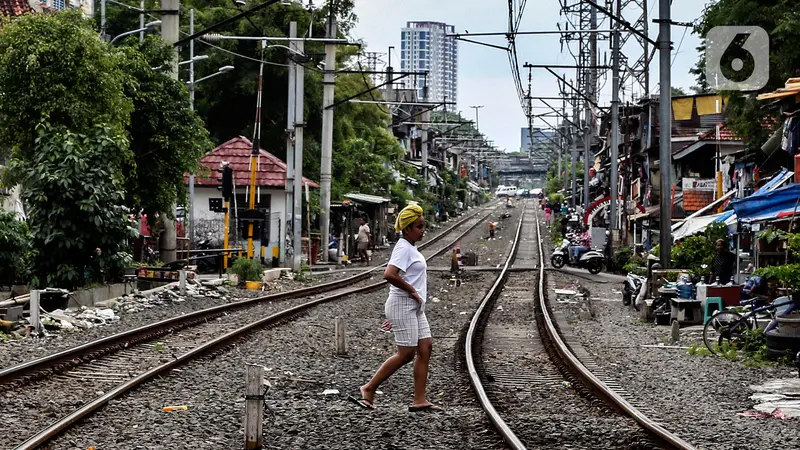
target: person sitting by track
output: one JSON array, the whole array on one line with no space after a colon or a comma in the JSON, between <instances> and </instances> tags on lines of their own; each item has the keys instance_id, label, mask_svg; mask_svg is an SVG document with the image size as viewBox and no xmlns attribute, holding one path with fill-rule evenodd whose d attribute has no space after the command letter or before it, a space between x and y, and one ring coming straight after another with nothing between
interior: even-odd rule
<instances>
[{"instance_id":1,"label":"person sitting by track","mask_svg":"<svg viewBox=\"0 0 800 450\"><path fill-rule=\"evenodd\" d=\"M577 237L578 245L570 248L571 260L573 264L577 263L581 255L585 253L590 249L592 241L588 225L584 225L582 233Z\"/></svg>"}]
</instances>

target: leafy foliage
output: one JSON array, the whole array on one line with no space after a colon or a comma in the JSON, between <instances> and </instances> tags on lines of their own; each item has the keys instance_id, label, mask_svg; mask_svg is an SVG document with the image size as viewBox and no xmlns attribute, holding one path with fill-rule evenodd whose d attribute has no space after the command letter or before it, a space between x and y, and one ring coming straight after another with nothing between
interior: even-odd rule
<instances>
[{"instance_id":1,"label":"leafy foliage","mask_svg":"<svg viewBox=\"0 0 800 450\"><path fill-rule=\"evenodd\" d=\"M230 269L228 269L228 273L235 274L238 276L240 284L247 281L261 281L264 267L257 261L249 258L237 258L232 265Z\"/></svg>"},{"instance_id":2,"label":"leafy foliage","mask_svg":"<svg viewBox=\"0 0 800 450\"><path fill-rule=\"evenodd\" d=\"M8 169L23 185L22 197L31 210L29 216L34 257L34 275L39 284L70 289L94 281L103 282L120 274L130 260L130 255L126 253L127 242L137 231L128 215L128 209L122 206L124 197L123 180L118 168L127 155L125 139L106 126L95 126L86 134L79 134L45 124L37 126L38 138L30 160L12 159Z\"/></svg>"},{"instance_id":3,"label":"leafy foliage","mask_svg":"<svg viewBox=\"0 0 800 450\"><path fill-rule=\"evenodd\" d=\"M708 267L703 268L702 265L709 265L714 254L714 245L706 236L690 236L682 241L680 246L673 248L672 258L675 263L675 267L682 269L688 269L694 276L703 278L707 276L709 272Z\"/></svg>"},{"instance_id":4,"label":"leafy foliage","mask_svg":"<svg viewBox=\"0 0 800 450\"><path fill-rule=\"evenodd\" d=\"M23 221L16 220L15 213L0 209L0 284L11 283L23 279L27 274L28 261L30 254L30 233L27 224Z\"/></svg>"},{"instance_id":5,"label":"leafy foliage","mask_svg":"<svg viewBox=\"0 0 800 450\"><path fill-rule=\"evenodd\" d=\"M612 271L619 271L624 270L624 268L631 260L633 256L633 249L630 247L622 247L615 249L614 254L612 258Z\"/></svg>"},{"instance_id":6,"label":"leafy foliage","mask_svg":"<svg viewBox=\"0 0 800 450\"><path fill-rule=\"evenodd\" d=\"M756 270L756 274L766 279L775 279L784 286L793 290L800 289L800 264L795 263L776 266L769 266L760 268Z\"/></svg>"},{"instance_id":7,"label":"leafy foliage","mask_svg":"<svg viewBox=\"0 0 800 450\"><path fill-rule=\"evenodd\" d=\"M133 78L125 86L125 93L133 102L135 108L130 117L129 134L133 157L125 166L126 204L136 211L141 210L151 218L158 212L172 214L171 205L183 200L185 196L184 174L196 170L201 157L213 147L202 121L190 108L187 89L179 82L170 78L161 71L151 69L167 63L173 56L172 47L163 44L159 37L148 37L141 49L126 46L120 50L124 55L122 67Z\"/></svg>"},{"instance_id":8,"label":"leafy foliage","mask_svg":"<svg viewBox=\"0 0 800 450\"><path fill-rule=\"evenodd\" d=\"M130 77L121 70L121 54L111 52L78 9L49 14L33 14L19 17L0 26L0 90L3 94L0 100L0 119L4 123L0 130L0 151L12 149L17 156L31 157L38 134L36 127L42 121L61 125L76 133L87 133L96 123L104 123L114 135L122 134L134 105L125 95L123 90Z\"/></svg>"}]
</instances>

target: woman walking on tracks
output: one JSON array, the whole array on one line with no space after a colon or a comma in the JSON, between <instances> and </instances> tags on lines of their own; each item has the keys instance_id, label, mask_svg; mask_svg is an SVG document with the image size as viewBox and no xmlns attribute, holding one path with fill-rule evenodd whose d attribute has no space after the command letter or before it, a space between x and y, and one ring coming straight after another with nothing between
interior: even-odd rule
<instances>
[{"instance_id":1,"label":"woman walking on tracks","mask_svg":"<svg viewBox=\"0 0 800 450\"><path fill-rule=\"evenodd\" d=\"M424 256L413 245L423 238L425 227L422 208L417 205L409 205L400 212L396 221L395 227L398 232L402 232L402 237L394 247L390 260L384 273L384 277L390 284L389 296L385 304L385 314L391 326L398 348L397 352L384 362L370 381L360 388L361 399L355 401L365 408L374 409L375 392L382 383L403 366L416 358L413 369L414 385L414 397L408 411L442 410L439 406L430 403L426 398L426 388L429 363L432 347L431 331L425 313L427 286L426 270L427 266Z\"/></svg>"}]
</instances>

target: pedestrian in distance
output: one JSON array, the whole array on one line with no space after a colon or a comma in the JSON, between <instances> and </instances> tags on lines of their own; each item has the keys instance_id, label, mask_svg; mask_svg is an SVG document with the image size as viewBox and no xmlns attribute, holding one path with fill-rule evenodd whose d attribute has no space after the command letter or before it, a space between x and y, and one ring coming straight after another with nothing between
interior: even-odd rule
<instances>
[{"instance_id":1,"label":"pedestrian in distance","mask_svg":"<svg viewBox=\"0 0 800 450\"><path fill-rule=\"evenodd\" d=\"M362 262L369 263L369 256L368 251L371 238L371 231L369 226L365 218L361 216L357 237L357 246L359 253L360 259Z\"/></svg>"},{"instance_id":2,"label":"pedestrian in distance","mask_svg":"<svg viewBox=\"0 0 800 450\"><path fill-rule=\"evenodd\" d=\"M546 226L549 228L551 224L551 218L552 210L548 205L545 209L545 218Z\"/></svg>"},{"instance_id":3,"label":"pedestrian in distance","mask_svg":"<svg viewBox=\"0 0 800 450\"><path fill-rule=\"evenodd\" d=\"M422 208L417 205L409 205L400 212L395 224L396 230L402 232L402 238L396 243L383 277L390 283L389 295L385 305L385 314L390 324L397 346L397 352L386 360L368 383L360 387L360 400L350 396L351 400L368 409L375 409L375 394L380 385L404 365L414 360L413 372L414 386L413 402L408 408L409 412L424 411L442 411L441 407L428 401L426 397L426 390L430 357L432 349L432 335L425 313L427 287L426 260L414 245L423 238L425 227Z\"/></svg>"}]
</instances>

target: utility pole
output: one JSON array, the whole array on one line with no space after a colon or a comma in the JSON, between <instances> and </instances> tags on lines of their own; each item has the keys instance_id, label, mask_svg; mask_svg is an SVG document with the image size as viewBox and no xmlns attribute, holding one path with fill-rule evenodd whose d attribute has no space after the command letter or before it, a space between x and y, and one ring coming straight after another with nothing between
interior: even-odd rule
<instances>
[{"instance_id":1,"label":"utility pole","mask_svg":"<svg viewBox=\"0 0 800 450\"><path fill-rule=\"evenodd\" d=\"M176 210L176 205L172 204L171 211L162 214L162 221L164 226L164 230L159 240L160 259L164 262L171 262L176 260L177 238L176 222L169 215L174 217ZM171 46L179 40L179 22L180 0L162 0L162 14L161 35L164 42ZM170 61L168 72L169 76L176 80L178 79L178 54L176 48Z\"/></svg>"},{"instance_id":2,"label":"utility pole","mask_svg":"<svg viewBox=\"0 0 800 450\"><path fill-rule=\"evenodd\" d=\"M593 113L593 104L589 101L585 101L585 118L586 122L585 126L584 153L584 187L583 198L584 210L588 210L590 205L589 170L592 158L591 147L595 127ZM585 78L587 85L586 93L591 101L596 101L597 76L597 33L591 32L589 38L589 64L591 68L586 69L587 71ZM597 27L597 11L594 6L589 5L590 11L590 29L594 31Z\"/></svg>"},{"instance_id":3,"label":"utility pole","mask_svg":"<svg viewBox=\"0 0 800 450\"><path fill-rule=\"evenodd\" d=\"M619 228L618 219L618 161L619 157L618 153L619 141L619 91L620 87L619 68L620 57L619 38L620 40L619 29L620 26L618 21L614 21L614 31L612 31L612 90L611 113L611 136L610 140L611 150L611 170L610 189L611 193L610 208L610 223L612 243L611 247L613 253L613 241L615 234ZM615 13L621 14L621 0L616 0Z\"/></svg>"},{"instance_id":4,"label":"utility pole","mask_svg":"<svg viewBox=\"0 0 800 450\"><path fill-rule=\"evenodd\" d=\"M139 28L141 29L145 28L145 0L140 0L140 14L139 16L140 20ZM143 43L145 34L145 32L141 30L140 35L140 43ZM190 31L190 35L194 34L193 31ZM192 39L190 46L194 43Z\"/></svg>"},{"instance_id":5,"label":"utility pole","mask_svg":"<svg viewBox=\"0 0 800 450\"><path fill-rule=\"evenodd\" d=\"M670 267L672 238L671 231L672 202L670 197L672 164L671 159L671 130L672 122L671 99L671 0L659 0L659 17L660 38L658 43L660 51L660 107L659 130L660 208L660 254L662 267L666 269Z\"/></svg>"},{"instance_id":6,"label":"utility pole","mask_svg":"<svg viewBox=\"0 0 800 450\"><path fill-rule=\"evenodd\" d=\"M423 123L422 127L422 142L421 155L422 175L423 179L427 184L428 178L428 158L429 134L427 122L430 122L430 111L428 110L420 116ZM423 87L423 102L429 102L429 94L430 90L427 84L427 77L424 77L425 83Z\"/></svg>"},{"instance_id":7,"label":"utility pole","mask_svg":"<svg viewBox=\"0 0 800 450\"><path fill-rule=\"evenodd\" d=\"M294 235L292 268L295 272L300 270L302 251L302 238L301 234L302 226L302 200L303 160L304 118L304 66L297 64L295 67L296 72L295 79L295 133L295 149L294 164L295 168L294 185L293 231ZM304 41L294 41L296 44L296 49L300 54L304 54Z\"/></svg>"},{"instance_id":8,"label":"utility pole","mask_svg":"<svg viewBox=\"0 0 800 450\"><path fill-rule=\"evenodd\" d=\"M100 3L101 3L100 7L101 11L100 28L101 39L107 42L106 31L106 0L101 0Z\"/></svg>"},{"instance_id":9,"label":"utility pole","mask_svg":"<svg viewBox=\"0 0 800 450\"><path fill-rule=\"evenodd\" d=\"M324 257L323 261L328 261L328 251L330 219L332 152L334 110L330 107L334 102L336 51L336 45L332 43L325 43L325 69L323 81L323 98L321 164L320 191L320 230ZM335 15L332 7L329 15L327 37L334 40L337 35L337 27Z\"/></svg>"},{"instance_id":10,"label":"utility pole","mask_svg":"<svg viewBox=\"0 0 800 450\"><path fill-rule=\"evenodd\" d=\"M565 171L563 169L562 160L566 151L567 146L569 145L569 141L567 139L568 132L563 125L566 119L566 101L562 99L562 105L561 124L560 128L561 130L560 137L561 137L560 141L562 144L559 149L558 174L559 179ZM562 181L562 185L566 194L567 188L567 177L565 173Z\"/></svg>"},{"instance_id":11,"label":"utility pole","mask_svg":"<svg viewBox=\"0 0 800 450\"><path fill-rule=\"evenodd\" d=\"M294 203L293 193L294 185L294 156L296 92L296 64L292 58L290 51L288 58L288 89L286 143L286 162L287 166L285 188L285 217L284 219L285 229L283 233L280 237L280 252L281 250L280 262L285 264L286 244L286 240L283 236L294 236L292 230ZM289 25L289 38L297 38L297 22L292 21ZM295 41L290 41L289 45L293 50L297 50Z\"/></svg>"},{"instance_id":12,"label":"utility pole","mask_svg":"<svg viewBox=\"0 0 800 450\"><path fill-rule=\"evenodd\" d=\"M189 176L189 212L188 235L190 246L194 237L195 207L194 202L195 177L193 172ZM194 98L195 94L194 77L194 39L189 41L189 80L190 110L194 110ZM190 19L189 34L194 35L194 9L190 9ZM143 23L144 19L144 12L145 2L142 0L141 4L142 8L141 22ZM140 26L143 28L143 24Z\"/></svg>"}]
</instances>

